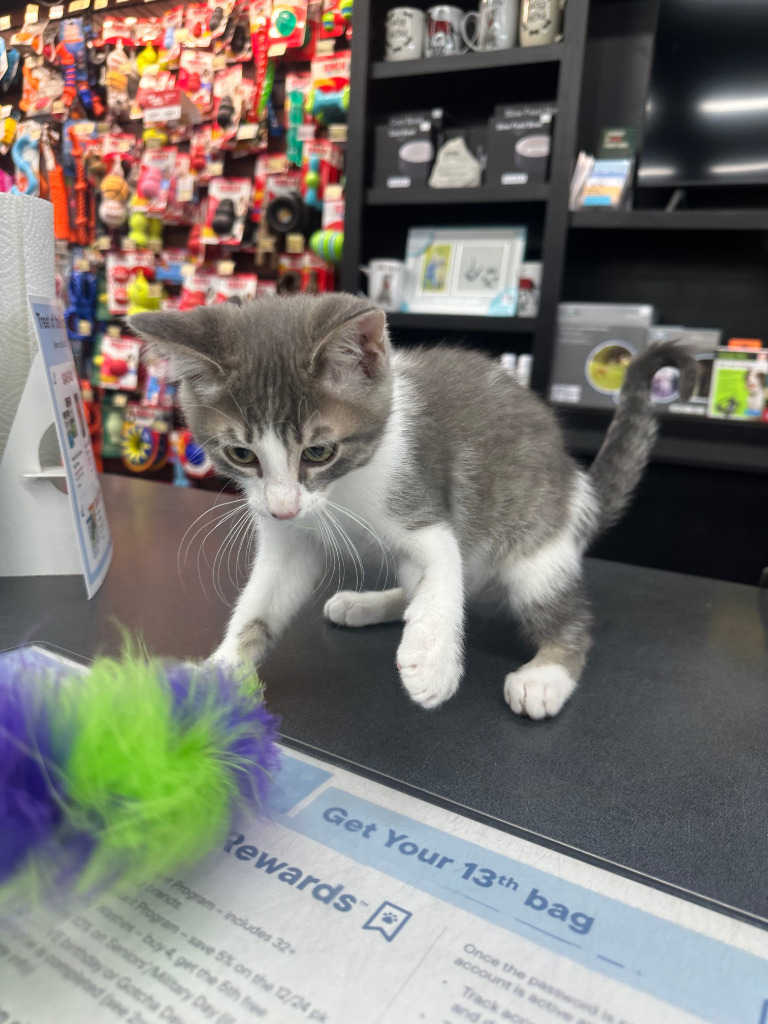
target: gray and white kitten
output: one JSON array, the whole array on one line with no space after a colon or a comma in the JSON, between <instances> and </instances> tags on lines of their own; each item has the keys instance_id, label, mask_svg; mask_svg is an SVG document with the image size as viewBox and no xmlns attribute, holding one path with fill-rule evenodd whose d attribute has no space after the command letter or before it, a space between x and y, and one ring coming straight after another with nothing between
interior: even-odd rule
<instances>
[{"instance_id":1,"label":"gray and white kitten","mask_svg":"<svg viewBox=\"0 0 768 1024\"><path fill-rule=\"evenodd\" d=\"M663 365L674 364L681 372L681 393L692 390L696 366L686 352L670 344L652 347L630 365L619 405L603 447L587 473L567 454L553 414L533 392L515 382L496 362L477 352L445 347L396 350L390 346L384 313L368 301L344 293L316 297L265 298L241 307L225 304L184 313L147 313L130 317L130 326L171 362L186 419L220 473L235 480L248 502L260 539L252 570L215 657L231 663L245 657L258 664L325 574L328 543L344 549L337 523L359 544L372 540L395 555L398 587L381 591L341 591L326 602L323 614L336 624L353 627L398 620L405 624L396 659L400 677L411 698L428 709L454 694L463 672L462 647L465 595L492 581L502 587L509 606L538 648L534 659L506 676L503 695L513 712L538 719L557 714L576 686L590 645L590 616L583 583L582 554L598 532L621 515L647 461L657 429L649 398L650 378Z\"/></svg>"}]
</instances>

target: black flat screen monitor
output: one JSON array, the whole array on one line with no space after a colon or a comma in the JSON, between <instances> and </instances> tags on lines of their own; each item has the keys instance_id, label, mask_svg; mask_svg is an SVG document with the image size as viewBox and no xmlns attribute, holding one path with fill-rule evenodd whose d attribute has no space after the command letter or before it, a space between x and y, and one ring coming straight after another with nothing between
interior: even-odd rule
<instances>
[{"instance_id":1,"label":"black flat screen monitor","mask_svg":"<svg viewBox=\"0 0 768 1024\"><path fill-rule=\"evenodd\" d=\"M660 0L657 34L637 178L638 186L671 186L760 184L768 182L768 0Z\"/></svg>"}]
</instances>

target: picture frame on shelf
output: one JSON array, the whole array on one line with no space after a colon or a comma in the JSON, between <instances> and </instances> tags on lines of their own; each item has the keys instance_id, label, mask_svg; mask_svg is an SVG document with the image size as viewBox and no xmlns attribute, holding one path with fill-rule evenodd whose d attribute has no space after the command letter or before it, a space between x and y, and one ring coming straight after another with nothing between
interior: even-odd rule
<instances>
[{"instance_id":1,"label":"picture frame on shelf","mask_svg":"<svg viewBox=\"0 0 768 1024\"><path fill-rule=\"evenodd\" d=\"M417 227L409 229L406 246L404 291L402 310L406 312L433 312L515 317L517 310L520 266L525 257L527 228L518 226L454 228Z\"/></svg>"}]
</instances>

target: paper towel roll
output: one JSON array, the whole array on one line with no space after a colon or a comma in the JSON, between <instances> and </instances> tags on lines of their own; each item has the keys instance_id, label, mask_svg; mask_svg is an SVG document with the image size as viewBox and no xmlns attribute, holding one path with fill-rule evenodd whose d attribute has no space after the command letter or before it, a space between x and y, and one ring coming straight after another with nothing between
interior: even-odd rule
<instances>
[{"instance_id":1,"label":"paper towel roll","mask_svg":"<svg viewBox=\"0 0 768 1024\"><path fill-rule=\"evenodd\" d=\"M0 193L0 311L3 323L0 333L0 364L2 368L2 383L0 401L0 462L3 456L22 392L26 383L32 360L39 348L26 295L55 296L55 246L53 228L53 206L49 201L37 198Z\"/></svg>"}]
</instances>

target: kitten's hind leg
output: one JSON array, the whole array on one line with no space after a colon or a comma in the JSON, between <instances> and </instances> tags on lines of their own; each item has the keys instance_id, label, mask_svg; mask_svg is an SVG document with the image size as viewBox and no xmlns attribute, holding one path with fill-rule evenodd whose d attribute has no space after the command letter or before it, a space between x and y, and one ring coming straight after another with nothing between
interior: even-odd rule
<instances>
[{"instance_id":1,"label":"kitten's hind leg","mask_svg":"<svg viewBox=\"0 0 768 1024\"><path fill-rule=\"evenodd\" d=\"M335 624L350 627L359 627L402 620L406 606L404 589L400 588L393 588L382 591L369 591L363 592L341 591L326 601L323 611L324 616Z\"/></svg>"},{"instance_id":2,"label":"kitten's hind leg","mask_svg":"<svg viewBox=\"0 0 768 1024\"><path fill-rule=\"evenodd\" d=\"M520 563L511 565L505 575L510 603L526 634L538 647L536 657L505 678L504 696L513 712L535 719L550 718L559 712L576 687L589 650L591 618L577 557L563 566L535 556Z\"/></svg>"}]
</instances>

